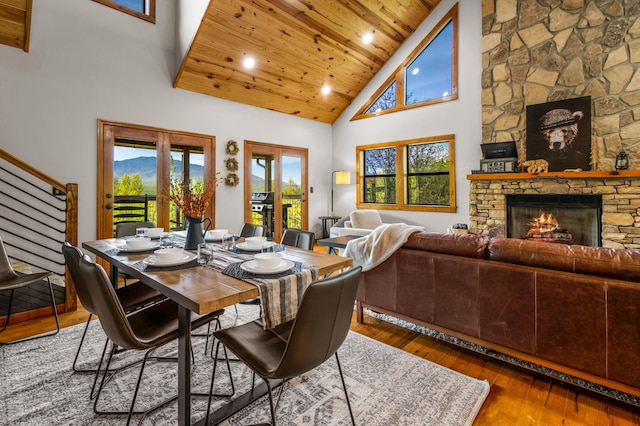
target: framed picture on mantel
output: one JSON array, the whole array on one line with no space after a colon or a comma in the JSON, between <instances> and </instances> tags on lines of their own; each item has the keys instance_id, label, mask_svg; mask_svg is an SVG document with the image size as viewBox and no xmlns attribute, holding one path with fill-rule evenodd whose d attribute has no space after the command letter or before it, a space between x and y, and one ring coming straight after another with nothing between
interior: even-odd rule
<instances>
[{"instance_id":1,"label":"framed picture on mantel","mask_svg":"<svg viewBox=\"0 0 640 426\"><path fill-rule=\"evenodd\" d=\"M527 160L544 159L549 163L548 171L561 171L572 169L590 170L591 144L591 97L582 97L527 106L526 113L526 131L527 141L526 146Z\"/></svg>"}]
</instances>

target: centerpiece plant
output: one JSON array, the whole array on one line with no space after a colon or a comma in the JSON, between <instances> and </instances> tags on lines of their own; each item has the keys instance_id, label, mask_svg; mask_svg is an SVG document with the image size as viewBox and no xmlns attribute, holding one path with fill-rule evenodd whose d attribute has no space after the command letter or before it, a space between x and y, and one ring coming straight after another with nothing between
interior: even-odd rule
<instances>
[{"instance_id":1,"label":"centerpiece plant","mask_svg":"<svg viewBox=\"0 0 640 426\"><path fill-rule=\"evenodd\" d=\"M188 225L185 245L184 249L195 249L198 243L204 241L204 232L202 224L205 220L211 224L211 218L204 218L215 192L215 188L219 185L223 178L219 177L219 172L213 176L205 180L201 180L187 181L181 178L172 178L170 184L167 196L170 201L181 210L185 217Z\"/></svg>"}]
</instances>

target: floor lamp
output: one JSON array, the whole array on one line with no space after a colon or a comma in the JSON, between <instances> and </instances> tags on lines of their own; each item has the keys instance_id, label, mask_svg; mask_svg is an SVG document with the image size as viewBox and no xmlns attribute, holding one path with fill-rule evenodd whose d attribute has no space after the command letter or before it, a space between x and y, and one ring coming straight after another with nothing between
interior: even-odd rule
<instances>
[{"instance_id":1,"label":"floor lamp","mask_svg":"<svg viewBox=\"0 0 640 426\"><path fill-rule=\"evenodd\" d=\"M332 174L331 198L331 208L330 215L333 216L335 215L334 209L334 183L339 185L344 184L350 184L350 172L341 170L339 171L333 171Z\"/></svg>"}]
</instances>

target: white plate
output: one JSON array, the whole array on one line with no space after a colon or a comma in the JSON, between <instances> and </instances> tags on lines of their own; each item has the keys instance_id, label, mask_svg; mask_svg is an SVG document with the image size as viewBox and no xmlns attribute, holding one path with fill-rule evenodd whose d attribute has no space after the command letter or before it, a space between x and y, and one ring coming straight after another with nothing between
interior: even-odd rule
<instances>
[{"instance_id":1,"label":"white plate","mask_svg":"<svg viewBox=\"0 0 640 426\"><path fill-rule=\"evenodd\" d=\"M159 241L152 241L150 244L144 247L135 248L131 248L126 245L126 243L118 247L119 251L125 253L133 253L146 251L153 250L157 249L161 245Z\"/></svg>"},{"instance_id":2,"label":"white plate","mask_svg":"<svg viewBox=\"0 0 640 426\"><path fill-rule=\"evenodd\" d=\"M258 247L247 245L247 243L246 242L242 242L235 245L239 249L246 251L261 251L262 247L262 245L258 246Z\"/></svg>"},{"instance_id":3,"label":"white plate","mask_svg":"<svg viewBox=\"0 0 640 426\"><path fill-rule=\"evenodd\" d=\"M289 260L284 259L281 263L275 267L267 268L259 267L254 260L245 262L240 265L240 268L247 272L259 274L277 274L288 270L292 268L295 264L294 262Z\"/></svg>"},{"instance_id":4,"label":"white plate","mask_svg":"<svg viewBox=\"0 0 640 426\"><path fill-rule=\"evenodd\" d=\"M156 258L154 254L143 260L144 263L150 266L159 267L164 267L181 265L189 262L195 259L197 255L193 253L185 252L183 256L178 259L167 261L161 261Z\"/></svg>"}]
</instances>

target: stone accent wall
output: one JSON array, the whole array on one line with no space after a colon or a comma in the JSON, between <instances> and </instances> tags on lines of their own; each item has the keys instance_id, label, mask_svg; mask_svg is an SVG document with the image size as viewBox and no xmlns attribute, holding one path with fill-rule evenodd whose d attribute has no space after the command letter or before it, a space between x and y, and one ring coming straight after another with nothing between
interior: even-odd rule
<instances>
[{"instance_id":1,"label":"stone accent wall","mask_svg":"<svg viewBox=\"0 0 640 426\"><path fill-rule=\"evenodd\" d=\"M506 194L601 194L603 198L602 233L602 246L613 248L640 248L640 178L577 178L573 179L559 178L541 178L519 179L514 175L514 179L486 180L471 180L470 185L470 232L492 237L497 236L506 237Z\"/></svg>"},{"instance_id":2,"label":"stone accent wall","mask_svg":"<svg viewBox=\"0 0 640 426\"><path fill-rule=\"evenodd\" d=\"M592 107L592 170L614 170L616 155L623 149L629 154L632 169L640 169L640 18L640 0L482 0L483 11L482 138L483 143L515 140L518 145L520 162L526 157L526 105L530 105L591 95Z\"/></svg>"}]
</instances>

